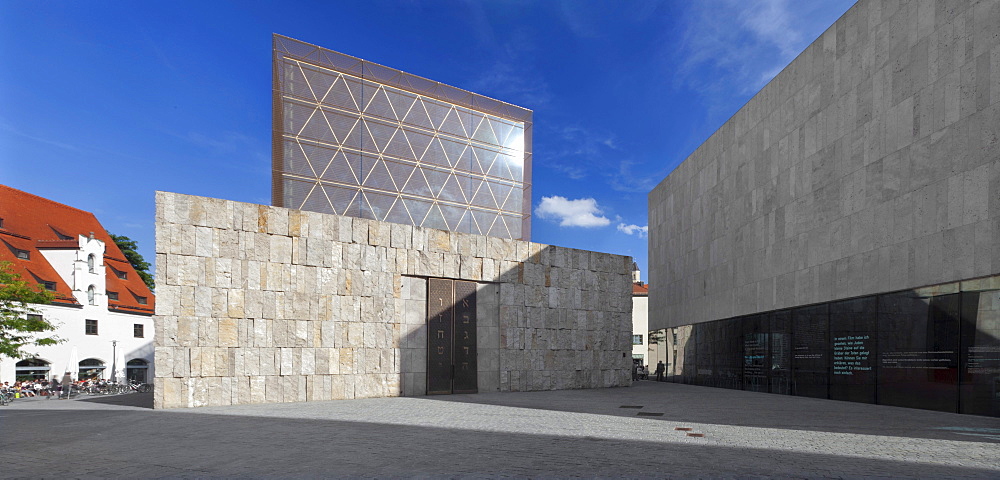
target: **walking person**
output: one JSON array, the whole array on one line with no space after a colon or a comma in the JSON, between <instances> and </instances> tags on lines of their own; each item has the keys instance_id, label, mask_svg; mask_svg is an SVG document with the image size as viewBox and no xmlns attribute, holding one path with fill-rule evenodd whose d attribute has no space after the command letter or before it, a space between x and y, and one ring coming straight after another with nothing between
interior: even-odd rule
<instances>
[{"instance_id":1,"label":"walking person","mask_svg":"<svg viewBox=\"0 0 1000 480\"><path fill-rule=\"evenodd\" d=\"M64 398L69 399L71 394L72 384L72 378L70 372L65 372L61 383L63 392L65 393Z\"/></svg>"},{"instance_id":2,"label":"walking person","mask_svg":"<svg viewBox=\"0 0 1000 480\"><path fill-rule=\"evenodd\" d=\"M664 377L665 371L665 364L661 361L659 361L656 367L655 374L656 372L656 381L658 382L662 382Z\"/></svg>"},{"instance_id":3,"label":"walking person","mask_svg":"<svg viewBox=\"0 0 1000 480\"><path fill-rule=\"evenodd\" d=\"M54 397L58 399L61 394L61 385L57 377L53 376L52 380L49 384L49 399Z\"/></svg>"}]
</instances>

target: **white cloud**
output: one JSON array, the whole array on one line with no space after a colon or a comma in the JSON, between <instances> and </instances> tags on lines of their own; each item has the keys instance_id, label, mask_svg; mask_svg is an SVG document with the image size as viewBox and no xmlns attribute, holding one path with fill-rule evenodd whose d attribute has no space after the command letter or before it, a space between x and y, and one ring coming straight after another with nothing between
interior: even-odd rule
<instances>
[{"instance_id":1,"label":"white cloud","mask_svg":"<svg viewBox=\"0 0 1000 480\"><path fill-rule=\"evenodd\" d=\"M604 171L608 162L608 155L620 149L613 134L594 130L575 125L569 125L555 128L547 128L543 134L554 147L554 151L546 156L545 166L561 173L574 180L579 180L585 178L591 173ZM536 139L540 134L536 133Z\"/></svg>"},{"instance_id":2,"label":"white cloud","mask_svg":"<svg viewBox=\"0 0 1000 480\"><path fill-rule=\"evenodd\" d=\"M491 66L484 69L480 76L471 81L473 91L488 92L492 97L508 99L518 105L522 105L531 109L536 109L548 104L552 97L547 84L542 76L527 74L514 63L506 61L497 61Z\"/></svg>"},{"instance_id":3,"label":"white cloud","mask_svg":"<svg viewBox=\"0 0 1000 480\"><path fill-rule=\"evenodd\" d=\"M587 198L571 200L561 196L542 197L541 202L535 210L535 214L541 218L558 220L561 227L582 227L586 228L603 227L610 224L610 220L602 215L602 211L598 206L596 200L592 198Z\"/></svg>"},{"instance_id":4,"label":"white cloud","mask_svg":"<svg viewBox=\"0 0 1000 480\"><path fill-rule=\"evenodd\" d=\"M681 56L677 79L709 97L718 97L738 93L739 97L754 93L766 84L853 4L855 0L830 0L826 2L790 2L786 0L759 0L750 2L737 0L717 0L687 3L681 15L686 28L678 51Z\"/></svg>"},{"instance_id":5,"label":"white cloud","mask_svg":"<svg viewBox=\"0 0 1000 480\"><path fill-rule=\"evenodd\" d=\"M762 43L767 43L779 49L783 58L789 60L799 53L802 48L802 32L796 30L791 18L793 14L790 10L786 0L766 0L742 12L741 17L744 26L760 39Z\"/></svg>"},{"instance_id":6,"label":"white cloud","mask_svg":"<svg viewBox=\"0 0 1000 480\"><path fill-rule=\"evenodd\" d=\"M644 238L648 233L648 226L640 226L633 224L618 223L617 230L626 234L631 235L636 235L641 238Z\"/></svg>"}]
</instances>

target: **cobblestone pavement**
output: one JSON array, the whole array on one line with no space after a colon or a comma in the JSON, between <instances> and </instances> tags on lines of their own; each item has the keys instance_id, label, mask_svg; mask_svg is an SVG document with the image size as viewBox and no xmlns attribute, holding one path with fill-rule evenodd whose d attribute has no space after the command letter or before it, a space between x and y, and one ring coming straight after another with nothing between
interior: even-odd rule
<instances>
[{"instance_id":1,"label":"cobblestone pavement","mask_svg":"<svg viewBox=\"0 0 1000 480\"><path fill-rule=\"evenodd\" d=\"M633 388L372 399L269 405L255 405L155 411L136 404L152 403L148 394L69 400L21 399L0 411L0 477L179 477L483 477L864 478L1000 478L1000 419L653 382L638 382ZM676 427L688 427L704 437L690 437Z\"/></svg>"}]
</instances>

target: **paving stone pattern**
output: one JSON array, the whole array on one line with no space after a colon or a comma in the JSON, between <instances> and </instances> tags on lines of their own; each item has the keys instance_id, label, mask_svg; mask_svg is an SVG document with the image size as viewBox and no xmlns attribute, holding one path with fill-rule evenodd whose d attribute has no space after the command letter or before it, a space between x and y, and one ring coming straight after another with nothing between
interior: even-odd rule
<instances>
[{"instance_id":1,"label":"paving stone pattern","mask_svg":"<svg viewBox=\"0 0 1000 480\"><path fill-rule=\"evenodd\" d=\"M478 283L479 391L522 391L620 386L630 384L631 316L630 257L360 219L164 192L156 193L157 286L155 404L157 408L308 401L424 394L426 370L426 277L462 279Z\"/></svg>"},{"instance_id":2,"label":"paving stone pattern","mask_svg":"<svg viewBox=\"0 0 1000 480\"><path fill-rule=\"evenodd\" d=\"M96 477L202 478L207 477L375 477L668 478L1000 478L1000 419L909 409L644 381L629 388L621 388L370 399L159 410L122 405L121 397L62 401L22 400L0 410L5 435L0 436L0 476L5 478ZM677 427L688 427L705 437L689 437ZM639 417L638 412L664 413L661 417Z\"/></svg>"}]
</instances>

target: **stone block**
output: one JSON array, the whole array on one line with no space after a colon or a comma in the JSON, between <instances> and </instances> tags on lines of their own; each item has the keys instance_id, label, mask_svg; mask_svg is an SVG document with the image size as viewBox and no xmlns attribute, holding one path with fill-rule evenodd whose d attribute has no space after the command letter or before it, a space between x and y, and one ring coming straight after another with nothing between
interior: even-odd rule
<instances>
[{"instance_id":1,"label":"stone block","mask_svg":"<svg viewBox=\"0 0 1000 480\"><path fill-rule=\"evenodd\" d=\"M265 207L262 210L264 220L266 224L264 230L257 230L263 233L265 232L274 235L285 236L289 234L288 228L289 218L289 210L284 208L274 207Z\"/></svg>"},{"instance_id":2,"label":"stone block","mask_svg":"<svg viewBox=\"0 0 1000 480\"><path fill-rule=\"evenodd\" d=\"M345 376L341 375L334 375L330 377L330 391L331 389L330 398L333 399L343 399L350 398L346 396L345 381Z\"/></svg>"},{"instance_id":3,"label":"stone block","mask_svg":"<svg viewBox=\"0 0 1000 480\"><path fill-rule=\"evenodd\" d=\"M429 252L448 253L452 253L451 242L451 235L448 231L432 229L427 229L427 248Z\"/></svg>"},{"instance_id":4,"label":"stone block","mask_svg":"<svg viewBox=\"0 0 1000 480\"><path fill-rule=\"evenodd\" d=\"M157 390L157 394L154 398L162 398L160 407L165 408L179 408L188 407L187 394L185 386L184 379L178 378L165 378L162 380L158 380L156 384ZM158 394L162 391L162 396Z\"/></svg>"},{"instance_id":5,"label":"stone block","mask_svg":"<svg viewBox=\"0 0 1000 480\"><path fill-rule=\"evenodd\" d=\"M185 317L177 317L177 344L181 346L197 346L199 342L198 334L199 330L199 319L196 317Z\"/></svg>"},{"instance_id":6,"label":"stone block","mask_svg":"<svg viewBox=\"0 0 1000 480\"><path fill-rule=\"evenodd\" d=\"M300 348L301 356L301 368L300 373L303 375L314 375L316 372L316 349L312 348Z\"/></svg>"},{"instance_id":7,"label":"stone block","mask_svg":"<svg viewBox=\"0 0 1000 480\"><path fill-rule=\"evenodd\" d=\"M354 352L354 348L339 348L339 370L342 375L352 375L356 372L355 367Z\"/></svg>"},{"instance_id":8,"label":"stone block","mask_svg":"<svg viewBox=\"0 0 1000 480\"><path fill-rule=\"evenodd\" d=\"M392 223L390 226L390 238L389 245L394 248L403 249L408 249L412 247L412 227L407 225Z\"/></svg>"},{"instance_id":9,"label":"stone block","mask_svg":"<svg viewBox=\"0 0 1000 480\"><path fill-rule=\"evenodd\" d=\"M194 248L193 255L201 257L216 257L218 252L215 249L215 229L207 227L196 227L198 226L192 228L194 233L193 240Z\"/></svg>"},{"instance_id":10,"label":"stone block","mask_svg":"<svg viewBox=\"0 0 1000 480\"><path fill-rule=\"evenodd\" d=\"M157 379L161 378L172 377L173 375L173 355L174 349L171 347L158 346L154 348L154 354L160 368L156 368L154 374Z\"/></svg>"},{"instance_id":11,"label":"stone block","mask_svg":"<svg viewBox=\"0 0 1000 480\"><path fill-rule=\"evenodd\" d=\"M218 320L218 346L233 347L239 346L239 341L237 325L239 321L235 318L229 317L231 318L222 318Z\"/></svg>"},{"instance_id":12,"label":"stone block","mask_svg":"<svg viewBox=\"0 0 1000 480\"><path fill-rule=\"evenodd\" d=\"M265 403L279 403L284 402L285 397L283 392L284 388L284 384L283 377L279 376L266 376L265 379L265 387L264 391L265 395Z\"/></svg>"},{"instance_id":13,"label":"stone block","mask_svg":"<svg viewBox=\"0 0 1000 480\"><path fill-rule=\"evenodd\" d=\"M387 247L390 246L391 238L391 226L392 224L384 222L372 222L369 226L368 239L367 243L370 245Z\"/></svg>"},{"instance_id":14,"label":"stone block","mask_svg":"<svg viewBox=\"0 0 1000 480\"><path fill-rule=\"evenodd\" d=\"M271 377L261 376L250 376L248 384L249 390L248 394L250 399L249 403L258 404L267 402L266 387L266 380Z\"/></svg>"},{"instance_id":15,"label":"stone block","mask_svg":"<svg viewBox=\"0 0 1000 480\"><path fill-rule=\"evenodd\" d=\"M344 398L351 399L355 398L355 385L354 376L352 375L350 376L344 376L343 384L344 392Z\"/></svg>"},{"instance_id":16,"label":"stone block","mask_svg":"<svg viewBox=\"0 0 1000 480\"><path fill-rule=\"evenodd\" d=\"M369 226L372 222L366 219L358 218L352 218L352 236L350 240L352 243L359 244L368 244L369 234Z\"/></svg>"},{"instance_id":17,"label":"stone block","mask_svg":"<svg viewBox=\"0 0 1000 480\"><path fill-rule=\"evenodd\" d=\"M482 279L483 262L481 258L468 255L460 256L460 271L457 277L459 278L478 281Z\"/></svg>"},{"instance_id":18,"label":"stone block","mask_svg":"<svg viewBox=\"0 0 1000 480\"><path fill-rule=\"evenodd\" d=\"M441 276L448 278L460 278L460 257L459 255L444 253L446 254L442 254L441 261L442 263Z\"/></svg>"},{"instance_id":19,"label":"stone block","mask_svg":"<svg viewBox=\"0 0 1000 480\"><path fill-rule=\"evenodd\" d=\"M286 347L284 348L280 348L280 375L285 376L297 375L301 374L302 364L302 348Z\"/></svg>"},{"instance_id":20,"label":"stone block","mask_svg":"<svg viewBox=\"0 0 1000 480\"><path fill-rule=\"evenodd\" d=\"M268 235L268 248L269 256L268 261L275 263L292 263L292 238L284 235Z\"/></svg>"},{"instance_id":21,"label":"stone block","mask_svg":"<svg viewBox=\"0 0 1000 480\"><path fill-rule=\"evenodd\" d=\"M264 348L259 348L259 375L266 376L278 375L280 370L280 359L278 356L280 351L278 348L270 347L266 347Z\"/></svg>"},{"instance_id":22,"label":"stone block","mask_svg":"<svg viewBox=\"0 0 1000 480\"><path fill-rule=\"evenodd\" d=\"M346 244L351 243L353 238L353 218L341 216L333 216L331 222L336 223L336 227L331 227L331 230L336 230L337 236L334 237L337 241Z\"/></svg>"}]
</instances>

